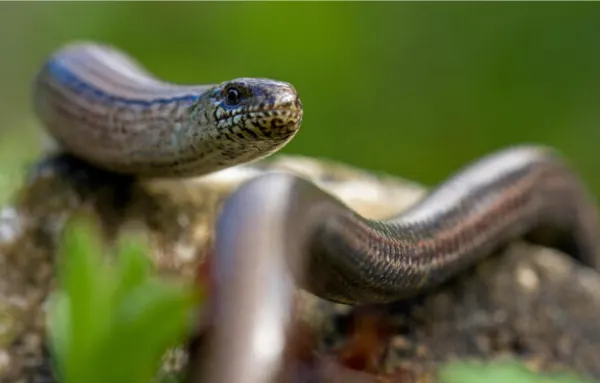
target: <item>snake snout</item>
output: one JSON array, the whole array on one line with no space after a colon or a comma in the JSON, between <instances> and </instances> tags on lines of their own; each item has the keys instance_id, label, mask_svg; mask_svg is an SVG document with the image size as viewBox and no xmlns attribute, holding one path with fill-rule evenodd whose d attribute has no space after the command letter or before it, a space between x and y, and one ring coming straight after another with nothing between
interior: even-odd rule
<instances>
[{"instance_id":1,"label":"snake snout","mask_svg":"<svg viewBox=\"0 0 600 383\"><path fill-rule=\"evenodd\" d=\"M256 134L258 139L276 141L289 139L299 130L302 120L303 111L302 107L302 103L296 90L290 83L264 79L251 79L245 81L245 85L253 88L253 107L249 108L246 123L246 127L251 130ZM256 81L256 85L251 83Z\"/></svg>"}]
</instances>

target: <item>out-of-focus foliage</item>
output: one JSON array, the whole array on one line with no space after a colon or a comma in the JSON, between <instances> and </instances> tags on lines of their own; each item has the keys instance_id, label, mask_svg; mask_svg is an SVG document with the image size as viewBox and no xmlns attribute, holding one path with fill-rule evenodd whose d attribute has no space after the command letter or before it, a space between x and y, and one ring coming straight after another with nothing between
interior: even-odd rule
<instances>
[{"instance_id":1,"label":"out-of-focus foliage","mask_svg":"<svg viewBox=\"0 0 600 383\"><path fill-rule=\"evenodd\" d=\"M479 383L483 381L487 383L589 383L598 383L596 382L582 379L570 374L538 374L515 362L506 361L487 364L471 362L456 362L450 363L439 370L439 378L441 383Z\"/></svg>"},{"instance_id":2,"label":"out-of-focus foliage","mask_svg":"<svg viewBox=\"0 0 600 383\"><path fill-rule=\"evenodd\" d=\"M193 309L199 303L197 294L181 286L158 279L154 276L143 246L136 240L124 240L111 262L103 256L97 234L89 222L79 219L69 225L66 231L60 262L60 288L52 297L48 319L49 337L55 370L60 383L147 383L156 372L160 361L168 347L176 346L188 332L192 323Z\"/></svg>"},{"instance_id":3,"label":"out-of-focus foliage","mask_svg":"<svg viewBox=\"0 0 600 383\"><path fill-rule=\"evenodd\" d=\"M538 142L559 147L573 162L600 197L600 155L597 148L600 137L600 22L600 3L328 3L194 3L190 2L130 3L78 3L5 3L0 6L0 84L0 128L5 132L39 128L30 108L30 80L48 53L70 40L92 39L112 43L127 51L162 78L177 82L212 83L243 76L264 76L291 81L299 90L306 110L302 131L284 151L337 159L373 170L383 170L426 183L436 183L464 164L488 152L514 143ZM20 144L23 151L29 151L31 144Z\"/></svg>"}]
</instances>

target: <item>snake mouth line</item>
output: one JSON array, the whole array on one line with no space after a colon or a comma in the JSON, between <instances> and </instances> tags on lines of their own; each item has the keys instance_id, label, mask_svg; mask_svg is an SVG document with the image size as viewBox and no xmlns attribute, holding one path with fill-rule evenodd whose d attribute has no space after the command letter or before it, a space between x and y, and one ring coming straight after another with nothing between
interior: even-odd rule
<instances>
[{"instance_id":1,"label":"snake mouth line","mask_svg":"<svg viewBox=\"0 0 600 383\"><path fill-rule=\"evenodd\" d=\"M266 117L276 117L278 116L296 119L302 115L302 111L294 108L273 108L275 109L270 109L251 111L240 111L230 115L220 117L216 119L217 122L221 122L240 116L249 118ZM288 112L284 114L280 112Z\"/></svg>"}]
</instances>

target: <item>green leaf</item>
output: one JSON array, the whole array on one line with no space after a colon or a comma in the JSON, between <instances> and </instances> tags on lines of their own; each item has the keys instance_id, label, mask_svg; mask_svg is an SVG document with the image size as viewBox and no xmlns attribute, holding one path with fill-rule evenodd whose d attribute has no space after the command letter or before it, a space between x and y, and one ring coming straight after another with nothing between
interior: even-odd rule
<instances>
[{"instance_id":1,"label":"green leaf","mask_svg":"<svg viewBox=\"0 0 600 383\"><path fill-rule=\"evenodd\" d=\"M51 295L50 300L50 305L51 309L48 314L47 321L47 328L51 329L48 334L50 351L54 358L54 366L58 376L65 376L66 372L64 371L69 353L71 338L70 330L71 326L70 306L67 294L60 292L56 292Z\"/></svg>"},{"instance_id":2,"label":"green leaf","mask_svg":"<svg viewBox=\"0 0 600 383\"><path fill-rule=\"evenodd\" d=\"M101 260L102 256L100 241L97 240L97 234L90 222L76 219L67 225L63 244L60 275L61 288L65 291L68 303L63 303L63 306L68 306L70 333L68 346L64 346L64 358L65 364L62 370L66 381L84 381L97 345L109 330L110 322L106 314L109 310L109 302L110 274Z\"/></svg>"},{"instance_id":3,"label":"green leaf","mask_svg":"<svg viewBox=\"0 0 600 383\"><path fill-rule=\"evenodd\" d=\"M107 362L106 368L101 369L103 381L118 382L135 382L146 383L151 378L167 348L174 346L183 339L191 320L191 311L195 305L196 297L179 288L156 282L150 282L130 292L115 310L115 322L119 324L105 344L106 349L102 350L102 354L107 356L103 359ZM139 366L137 370L127 369L128 364Z\"/></svg>"},{"instance_id":4,"label":"green leaf","mask_svg":"<svg viewBox=\"0 0 600 383\"><path fill-rule=\"evenodd\" d=\"M118 304L122 300L126 294L137 286L147 282L151 275L152 269L151 263L147 256L147 249L138 238L127 238L121 241L120 247L117 252L117 265L119 274L116 281L117 286L113 297L115 300L114 304Z\"/></svg>"},{"instance_id":5,"label":"green leaf","mask_svg":"<svg viewBox=\"0 0 600 383\"><path fill-rule=\"evenodd\" d=\"M163 355L167 349L180 343L189 330L193 311L199 302L199 296L193 289L160 279L152 273L152 266L146 254L146 248L139 240L122 241L116 253L116 261L111 264L103 256L97 231L86 221L76 220L66 227L59 271L59 290L52 295L48 320L48 340L60 383L148 383L156 373Z\"/></svg>"},{"instance_id":6,"label":"green leaf","mask_svg":"<svg viewBox=\"0 0 600 383\"><path fill-rule=\"evenodd\" d=\"M569 374L562 374L544 375L536 373L527 368L523 365L512 361L502 361L504 362L487 363L465 362L457 362L449 363L442 367L439 372L439 379L441 383L479 383L483 381L487 383L504 383L508 382L513 383L598 383L579 378Z\"/></svg>"}]
</instances>

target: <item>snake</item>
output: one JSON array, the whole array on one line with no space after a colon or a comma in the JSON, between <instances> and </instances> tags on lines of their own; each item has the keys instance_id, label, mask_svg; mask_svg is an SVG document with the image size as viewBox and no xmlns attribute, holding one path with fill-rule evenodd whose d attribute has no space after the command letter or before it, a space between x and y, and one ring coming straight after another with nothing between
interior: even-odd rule
<instances>
[{"instance_id":1,"label":"snake","mask_svg":"<svg viewBox=\"0 0 600 383\"><path fill-rule=\"evenodd\" d=\"M575 170L557 150L540 144L521 144L502 149L472 162L430 190L424 198L405 211L384 220L373 220L362 216L314 184L295 175L277 172L252 179L233 192L223 204L216 228L214 269L219 302L215 349L209 382L270 382L279 364L296 285L319 297L334 302L352 305L387 303L411 297L442 284L506 244L520 238L563 251L592 269L600 270L600 228L595 201ZM36 115L64 151L107 171L142 177L195 177L265 158L283 148L299 131L304 110L297 91L290 83L266 78L239 78L213 85L180 85L160 80L127 54L112 46L90 42L73 42L52 53L35 77L33 94Z\"/></svg>"},{"instance_id":2,"label":"snake","mask_svg":"<svg viewBox=\"0 0 600 383\"><path fill-rule=\"evenodd\" d=\"M302 105L295 89L289 83L261 78L239 78L216 85L176 85L157 79L130 57L109 45L81 42L73 42L60 49L47 60L36 76L33 93L35 112L56 141L70 153L94 165L114 172L149 177L185 177L198 176L243 163L258 160L278 150L293 138L299 129L302 118Z\"/></svg>"}]
</instances>

